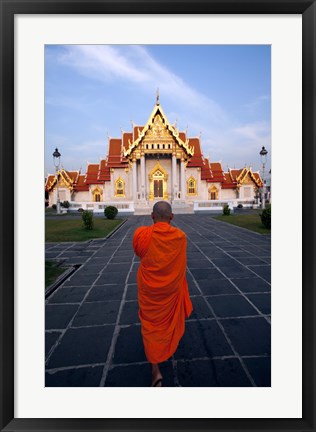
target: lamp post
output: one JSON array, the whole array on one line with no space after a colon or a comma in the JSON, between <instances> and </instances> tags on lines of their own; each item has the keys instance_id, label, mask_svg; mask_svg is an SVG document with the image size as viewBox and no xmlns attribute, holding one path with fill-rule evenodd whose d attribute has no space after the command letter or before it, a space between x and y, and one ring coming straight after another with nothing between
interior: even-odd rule
<instances>
[{"instance_id":1,"label":"lamp post","mask_svg":"<svg viewBox=\"0 0 316 432\"><path fill-rule=\"evenodd\" d=\"M265 164L267 160L267 156L268 152L265 148L264 146L263 146L260 152L261 159L262 165L262 178L263 182L262 193L262 200L261 205L263 210L265 207L265 174L264 172L265 168Z\"/></svg>"},{"instance_id":2,"label":"lamp post","mask_svg":"<svg viewBox=\"0 0 316 432\"><path fill-rule=\"evenodd\" d=\"M56 178L57 184L56 182L57 200L57 214L60 214L60 201L59 197L58 178L58 172L60 163L60 159L61 155L58 151L58 148L56 148L53 154L53 159L56 170Z\"/></svg>"}]
</instances>

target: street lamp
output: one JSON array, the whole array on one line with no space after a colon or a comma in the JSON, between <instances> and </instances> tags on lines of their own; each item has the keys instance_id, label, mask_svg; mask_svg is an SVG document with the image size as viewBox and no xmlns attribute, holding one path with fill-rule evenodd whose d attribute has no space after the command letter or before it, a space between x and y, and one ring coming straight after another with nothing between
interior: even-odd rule
<instances>
[{"instance_id":1,"label":"street lamp","mask_svg":"<svg viewBox=\"0 0 316 432\"><path fill-rule=\"evenodd\" d=\"M53 154L53 159L56 170L56 181L57 201L57 214L60 214L60 201L59 197L58 178L58 173L59 169L60 161L61 154L58 152L58 148L56 148Z\"/></svg>"},{"instance_id":2,"label":"street lamp","mask_svg":"<svg viewBox=\"0 0 316 432\"><path fill-rule=\"evenodd\" d=\"M264 172L265 168L265 164L267 160L267 156L268 152L265 148L264 146L263 146L260 152L261 159L262 165L262 178L263 182L262 193L262 201L261 205L263 210L265 207L265 174Z\"/></svg>"}]
</instances>

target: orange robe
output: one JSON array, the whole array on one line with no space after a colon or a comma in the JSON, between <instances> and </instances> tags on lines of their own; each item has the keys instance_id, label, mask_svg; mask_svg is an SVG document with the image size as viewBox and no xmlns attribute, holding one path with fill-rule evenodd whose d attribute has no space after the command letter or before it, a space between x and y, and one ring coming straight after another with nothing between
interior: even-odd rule
<instances>
[{"instance_id":1,"label":"orange robe","mask_svg":"<svg viewBox=\"0 0 316 432\"><path fill-rule=\"evenodd\" d=\"M138 228L135 232L133 240L133 245L135 252L140 258L140 265L137 276L138 290L139 316L141 323L141 329L146 357L150 363L160 363L171 357L177 349L179 342L184 333L185 325L185 318L192 313L192 305L189 295L186 277L186 236L182 231L164 222L157 222L151 226Z\"/></svg>"}]
</instances>

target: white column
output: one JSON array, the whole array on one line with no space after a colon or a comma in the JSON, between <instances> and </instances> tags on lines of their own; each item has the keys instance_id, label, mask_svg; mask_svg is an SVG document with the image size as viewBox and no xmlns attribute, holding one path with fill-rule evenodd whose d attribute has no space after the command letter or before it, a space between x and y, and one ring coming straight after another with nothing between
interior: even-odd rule
<instances>
[{"instance_id":1,"label":"white column","mask_svg":"<svg viewBox=\"0 0 316 432\"><path fill-rule=\"evenodd\" d=\"M172 154L172 195L173 199L177 198L176 183L177 185L176 174L176 155L174 154Z\"/></svg>"},{"instance_id":2,"label":"white column","mask_svg":"<svg viewBox=\"0 0 316 432\"><path fill-rule=\"evenodd\" d=\"M185 181L184 159L181 158L180 173L181 171L181 198L184 200L186 196Z\"/></svg>"},{"instance_id":3,"label":"white column","mask_svg":"<svg viewBox=\"0 0 316 432\"><path fill-rule=\"evenodd\" d=\"M133 201L136 202L137 200L137 162L135 158L132 162L132 172L133 190Z\"/></svg>"},{"instance_id":4,"label":"white column","mask_svg":"<svg viewBox=\"0 0 316 432\"><path fill-rule=\"evenodd\" d=\"M145 196L145 156L143 155L141 155L140 164L141 162L141 196L144 200Z\"/></svg>"}]
</instances>

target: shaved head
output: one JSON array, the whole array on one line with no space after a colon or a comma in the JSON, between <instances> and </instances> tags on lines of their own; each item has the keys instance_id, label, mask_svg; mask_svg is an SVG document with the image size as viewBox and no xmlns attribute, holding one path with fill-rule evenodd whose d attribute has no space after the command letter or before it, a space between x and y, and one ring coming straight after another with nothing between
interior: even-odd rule
<instances>
[{"instance_id":1,"label":"shaved head","mask_svg":"<svg viewBox=\"0 0 316 432\"><path fill-rule=\"evenodd\" d=\"M170 204L168 202L164 201L158 201L160 202L156 202L154 206L153 205L152 217L154 221L163 221L170 222L173 217L172 209Z\"/></svg>"}]
</instances>

